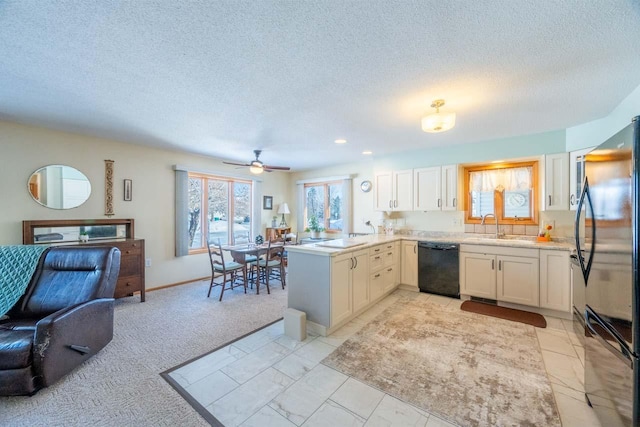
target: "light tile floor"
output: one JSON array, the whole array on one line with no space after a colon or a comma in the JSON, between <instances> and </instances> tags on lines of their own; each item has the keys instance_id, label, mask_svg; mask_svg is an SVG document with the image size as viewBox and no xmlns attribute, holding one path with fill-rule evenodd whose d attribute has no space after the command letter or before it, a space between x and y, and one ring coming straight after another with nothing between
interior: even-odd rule
<instances>
[{"instance_id":1,"label":"light tile floor","mask_svg":"<svg viewBox=\"0 0 640 427\"><path fill-rule=\"evenodd\" d=\"M346 340L397 300L404 291L397 291L392 294L330 336L324 337L309 334L305 341L299 342L285 336L282 321L273 324L176 370L168 374L188 393L226 427L319 426L337 427L348 426L402 426L447 427L453 424L319 363ZM563 427L600 427L599 423L592 409L584 401L584 351L570 321L547 317L547 329L535 329L545 365L555 396ZM420 294L441 305L459 306L462 301L439 296Z\"/></svg>"}]
</instances>

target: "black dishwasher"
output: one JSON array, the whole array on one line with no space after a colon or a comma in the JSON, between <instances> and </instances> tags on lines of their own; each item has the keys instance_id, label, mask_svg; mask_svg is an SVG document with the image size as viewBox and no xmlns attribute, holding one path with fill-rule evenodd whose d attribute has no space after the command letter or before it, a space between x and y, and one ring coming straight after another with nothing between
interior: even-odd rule
<instances>
[{"instance_id":1,"label":"black dishwasher","mask_svg":"<svg viewBox=\"0 0 640 427\"><path fill-rule=\"evenodd\" d=\"M418 242L418 261L419 267L418 276L419 288L421 292L436 294L454 298L460 298L459 273L459 245L454 243L432 242Z\"/></svg>"}]
</instances>

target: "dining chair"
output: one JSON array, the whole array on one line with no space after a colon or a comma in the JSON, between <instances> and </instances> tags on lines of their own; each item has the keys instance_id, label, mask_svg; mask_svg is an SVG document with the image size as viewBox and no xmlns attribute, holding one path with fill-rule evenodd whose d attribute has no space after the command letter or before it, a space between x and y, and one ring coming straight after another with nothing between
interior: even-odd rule
<instances>
[{"instance_id":1,"label":"dining chair","mask_svg":"<svg viewBox=\"0 0 640 427\"><path fill-rule=\"evenodd\" d=\"M266 286L268 294L270 294L269 281L270 277L274 271L278 273L278 277L284 290L285 286L285 276L283 260L284 244L280 244L275 240L273 241L269 240L267 250L265 257L260 259L255 263L255 267L257 275L257 279L256 284L257 292L259 295L260 281L261 277L264 278L264 282ZM272 244L276 244L277 245L272 247Z\"/></svg>"},{"instance_id":2,"label":"dining chair","mask_svg":"<svg viewBox=\"0 0 640 427\"><path fill-rule=\"evenodd\" d=\"M216 243L208 242L207 246L212 270L212 274L211 281L207 297L210 297L211 291L214 286L221 286L219 301L222 301L224 290L231 290L235 287L240 286L240 284L236 284L238 277L238 272L241 271L243 277L242 284L245 294L247 290L246 285L247 273L245 265L234 261L225 261L223 251L220 242ZM215 277L222 278L222 282L215 282ZM229 283L230 287L225 286Z\"/></svg>"}]
</instances>

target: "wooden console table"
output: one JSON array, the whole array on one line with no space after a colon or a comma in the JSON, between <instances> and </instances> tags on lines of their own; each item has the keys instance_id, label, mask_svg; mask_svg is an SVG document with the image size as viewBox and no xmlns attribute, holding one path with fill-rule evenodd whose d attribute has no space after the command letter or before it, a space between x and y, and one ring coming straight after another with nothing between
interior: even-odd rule
<instances>
[{"instance_id":1,"label":"wooden console table","mask_svg":"<svg viewBox=\"0 0 640 427\"><path fill-rule=\"evenodd\" d=\"M145 301L145 239L134 239L134 219L97 219L95 220L45 220L23 221L23 244L77 245L90 246L105 246L116 247L121 251L120 270L114 294L115 299L132 295L136 292L140 292L141 303ZM92 238L86 242L82 242L77 239L81 227L100 227L98 226L117 227L123 227L123 233L117 233L114 237ZM48 240L39 240L38 236L48 236ZM69 240L69 235L76 236ZM75 226L78 231L73 231Z\"/></svg>"},{"instance_id":2,"label":"wooden console table","mask_svg":"<svg viewBox=\"0 0 640 427\"><path fill-rule=\"evenodd\" d=\"M266 236L267 240L272 240L277 238L281 238L286 241L286 235L290 233L291 231L291 227L267 227L266 230Z\"/></svg>"}]
</instances>

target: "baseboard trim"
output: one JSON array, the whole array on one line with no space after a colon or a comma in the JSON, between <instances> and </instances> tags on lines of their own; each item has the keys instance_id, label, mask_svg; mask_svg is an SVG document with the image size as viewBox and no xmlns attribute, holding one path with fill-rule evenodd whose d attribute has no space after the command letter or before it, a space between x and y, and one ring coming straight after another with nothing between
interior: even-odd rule
<instances>
[{"instance_id":1,"label":"baseboard trim","mask_svg":"<svg viewBox=\"0 0 640 427\"><path fill-rule=\"evenodd\" d=\"M197 278L170 284L164 285L158 287L150 288L146 288L145 291L146 292L154 291L169 288L186 284L191 283L198 281L209 280L211 279L211 276L204 276L206 277Z\"/></svg>"}]
</instances>

